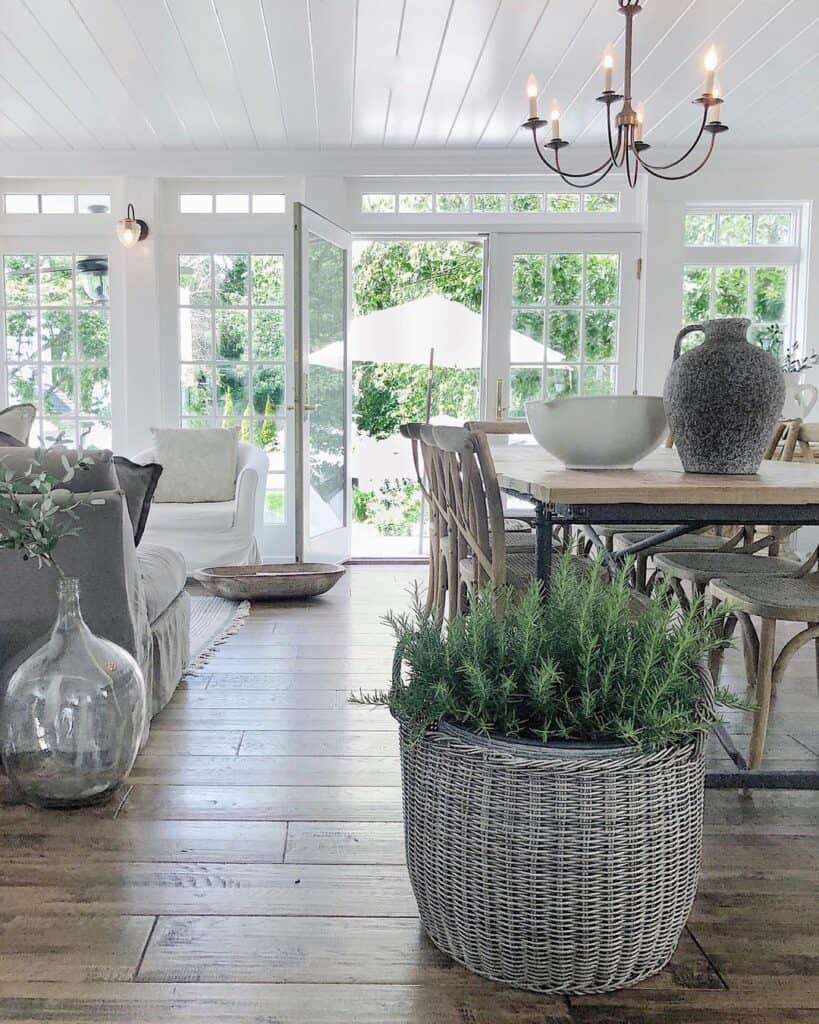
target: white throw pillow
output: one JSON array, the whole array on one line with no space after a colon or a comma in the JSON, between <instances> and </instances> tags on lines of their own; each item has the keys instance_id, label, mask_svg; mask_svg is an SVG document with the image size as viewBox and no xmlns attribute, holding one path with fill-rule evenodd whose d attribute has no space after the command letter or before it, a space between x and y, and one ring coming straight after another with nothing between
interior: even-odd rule
<instances>
[{"instance_id":1,"label":"white throw pillow","mask_svg":"<svg viewBox=\"0 0 819 1024\"><path fill-rule=\"evenodd\" d=\"M156 460L163 468L154 496L154 502L177 502L188 503L229 501L234 498L237 462L238 428L224 429L168 429L152 428L156 450Z\"/></svg>"},{"instance_id":2,"label":"white throw pillow","mask_svg":"<svg viewBox=\"0 0 819 1024\"><path fill-rule=\"evenodd\" d=\"M7 407L0 412L0 432L10 435L24 444L28 444L29 436L36 413L36 407L28 402Z\"/></svg>"}]
</instances>

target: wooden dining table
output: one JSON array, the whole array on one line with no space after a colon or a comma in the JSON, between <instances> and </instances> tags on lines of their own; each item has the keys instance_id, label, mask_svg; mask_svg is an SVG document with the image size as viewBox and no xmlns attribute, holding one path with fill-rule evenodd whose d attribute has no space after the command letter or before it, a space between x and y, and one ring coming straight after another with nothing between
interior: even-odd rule
<instances>
[{"instance_id":1,"label":"wooden dining table","mask_svg":"<svg viewBox=\"0 0 819 1024\"><path fill-rule=\"evenodd\" d=\"M650 537L605 555L607 559L620 560L656 544L707 526L724 524L804 527L819 525L819 464L803 462L764 461L756 475L713 475L685 473L675 450L661 447L631 469L570 470L540 447L528 443L492 447L500 490L534 505L536 534L536 573L547 601L552 557L553 526L580 526L598 547L605 548L594 527L600 525L645 526ZM721 779L721 785L819 788L819 773L811 772L812 779L786 779L792 773L759 771ZM748 767L727 730L721 726L718 732L719 740L738 768Z\"/></svg>"}]
</instances>

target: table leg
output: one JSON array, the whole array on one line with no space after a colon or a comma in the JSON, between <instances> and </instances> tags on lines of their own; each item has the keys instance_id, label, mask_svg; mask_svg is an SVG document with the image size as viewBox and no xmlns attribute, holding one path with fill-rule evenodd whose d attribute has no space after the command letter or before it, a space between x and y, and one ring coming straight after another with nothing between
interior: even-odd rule
<instances>
[{"instance_id":1,"label":"table leg","mask_svg":"<svg viewBox=\"0 0 819 1024\"><path fill-rule=\"evenodd\" d=\"M550 510L544 503L539 501L535 503L536 577L540 582L543 597L547 599L550 586L552 555L552 527L553 523Z\"/></svg>"}]
</instances>

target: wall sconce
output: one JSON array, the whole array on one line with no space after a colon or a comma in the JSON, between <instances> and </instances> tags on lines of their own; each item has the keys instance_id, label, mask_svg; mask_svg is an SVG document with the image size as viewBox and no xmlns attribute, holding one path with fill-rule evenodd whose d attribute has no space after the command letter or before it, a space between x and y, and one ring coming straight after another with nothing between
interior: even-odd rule
<instances>
[{"instance_id":1,"label":"wall sconce","mask_svg":"<svg viewBox=\"0 0 819 1024\"><path fill-rule=\"evenodd\" d=\"M127 248L131 248L148 236L149 230L147 223L143 220L136 218L133 204L128 203L126 218L117 222L116 231L119 241Z\"/></svg>"}]
</instances>

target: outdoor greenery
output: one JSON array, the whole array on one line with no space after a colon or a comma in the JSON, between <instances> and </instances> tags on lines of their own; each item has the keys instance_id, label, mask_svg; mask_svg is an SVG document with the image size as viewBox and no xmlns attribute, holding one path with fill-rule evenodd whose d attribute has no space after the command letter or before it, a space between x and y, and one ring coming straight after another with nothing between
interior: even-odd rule
<instances>
[{"instance_id":1,"label":"outdoor greenery","mask_svg":"<svg viewBox=\"0 0 819 1024\"><path fill-rule=\"evenodd\" d=\"M397 478L393 480L384 480L376 491L368 491L357 488L353 489L353 520L359 523L372 522L381 536L411 536L417 524L421 509L420 488L416 482L407 478Z\"/></svg>"},{"instance_id":2,"label":"outdoor greenery","mask_svg":"<svg viewBox=\"0 0 819 1024\"><path fill-rule=\"evenodd\" d=\"M416 590L413 614L389 614L385 620L393 628L397 641L395 663L404 665L407 678L395 678L390 691L350 697L355 702L385 704L419 736L445 718L483 734L536 738L545 743L554 740L623 741L647 752L685 741L714 725L705 712L699 666L710 652L726 644L718 627L725 609L705 606L700 598L684 612L665 588L656 589L639 617L630 615L629 563L608 584L600 557L593 562L589 574L577 572L576 561L566 554L554 568L549 600L544 602L536 582L520 597L511 590L482 589L467 614L442 626L425 613ZM744 707L724 690L718 695L723 703Z\"/></svg>"}]
</instances>

